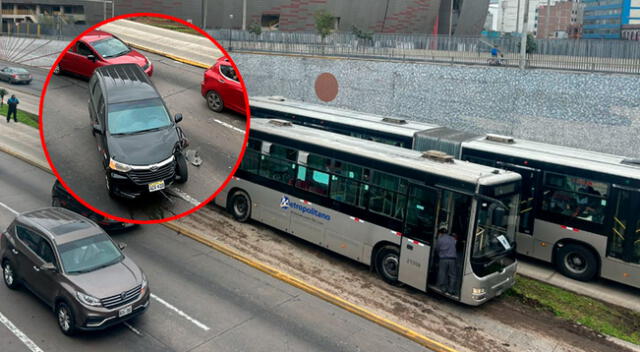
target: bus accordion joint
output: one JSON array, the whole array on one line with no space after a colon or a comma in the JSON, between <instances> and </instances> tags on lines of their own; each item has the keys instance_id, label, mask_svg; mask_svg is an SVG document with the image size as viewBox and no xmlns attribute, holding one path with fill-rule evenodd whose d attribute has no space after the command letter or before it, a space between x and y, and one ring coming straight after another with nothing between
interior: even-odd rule
<instances>
[{"instance_id":1,"label":"bus accordion joint","mask_svg":"<svg viewBox=\"0 0 640 352\"><path fill-rule=\"evenodd\" d=\"M428 150L424 152L423 151L422 157L427 159L444 163L452 163L455 161L454 160L453 156L447 154L447 153L435 150Z\"/></svg>"}]
</instances>

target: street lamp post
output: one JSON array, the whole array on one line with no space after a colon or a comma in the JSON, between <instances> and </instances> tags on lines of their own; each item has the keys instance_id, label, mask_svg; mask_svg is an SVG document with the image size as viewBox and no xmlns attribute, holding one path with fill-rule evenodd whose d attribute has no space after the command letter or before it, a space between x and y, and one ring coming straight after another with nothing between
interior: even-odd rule
<instances>
[{"instance_id":1,"label":"street lamp post","mask_svg":"<svg viewBox=\"0 0 640 352\"><path fill-rule=\"evenodd\" d=\"M231 50L231 43L232 27L232 23L234 16L235 15L231 14L229 16L230 20L229 25L229 32L228 43L227 50Z\"/></svg>"},{"instance_id":2,"label":"street lamp post","mask_svg":"<svg viewBox=\"0 0 640 352\"><path fill-rule=\"evenodd\" d=\"M246 20L247 4L247 0L243 0L242 19L242 30L245 31L246 29Z\"/></svg>"},{"instance_id":3,"label":"street lamp post","mask_svg":"<svg viewBox=\"0 0 640 352\"><path fill-rule=\"evenodd\" d=\"M449 24L449 37L453 36L452 35L452 26L453 12L453 8L454 0L450 0L450 7Z\"/></svg>"}]
</instances>

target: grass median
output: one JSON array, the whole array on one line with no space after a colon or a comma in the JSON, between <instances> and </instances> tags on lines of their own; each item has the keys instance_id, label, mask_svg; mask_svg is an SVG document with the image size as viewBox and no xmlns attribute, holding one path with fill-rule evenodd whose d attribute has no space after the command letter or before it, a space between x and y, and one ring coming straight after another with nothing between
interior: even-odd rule
<instances>
[{"instance_id":1,"label":"grass median","mask_svg":"<svg viewBox=\"0 0 640 352\"><path fill-rule=\"evenodd\" d=\"M22 123L37 129L39 128L39 119L38 115L34 114L18 109L17 113L17 117L18 121ZM4 116L4 122L6 119L8 109L8 105L5 103L0 109L0 115ZM13 116L12 119L13 121Z\"/></svg>"},{"instance_id":2,"label":"grass median","mask_svg":"<svg viewBox=\"0 0 640 352\"><path fill-rule=\"evenodd\" d=\"M509 293L525 304L532 306L537 309L549 311L561 319L587 327L601 334L612 336L635 344L640 345L640 313L584 296L535 280L518 275L516 279L516 283Z\"/></svg>"}]
</instances>

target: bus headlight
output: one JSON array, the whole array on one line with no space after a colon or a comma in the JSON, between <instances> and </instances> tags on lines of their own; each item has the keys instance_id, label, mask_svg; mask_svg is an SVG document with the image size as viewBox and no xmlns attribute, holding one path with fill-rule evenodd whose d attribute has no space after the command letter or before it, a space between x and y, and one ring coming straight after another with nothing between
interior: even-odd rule
<instances>
[{"instance_id":1,"label":"bus headlight","mask_svg":"<svg viewBox=\"0 0 640 352\"><path fill-rule=\"evenodd\" d=\"M122 172L127 172L131 170L132 169L131 166L123 163L118 162L111 158L109 164L109 168L112 168L110 169Z\"/></svg>"},{"instance_id":2,"label":"bus headlight","mask_svg":"<svg viewBox=\"0 0 640 352\"><path fill-rule=\"evenodd\" d=\"M475 300L483 300L486 296L486 289L484 288L472 288L472 298Z\"/></svg>"}]
</instances>

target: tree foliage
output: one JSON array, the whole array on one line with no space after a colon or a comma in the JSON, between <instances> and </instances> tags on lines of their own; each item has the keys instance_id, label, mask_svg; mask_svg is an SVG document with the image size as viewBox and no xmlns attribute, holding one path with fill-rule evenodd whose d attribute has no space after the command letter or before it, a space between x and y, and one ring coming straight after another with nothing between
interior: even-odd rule
<instances>
[{"instance_id":1,"label":"tree foliage","mask_svg":"<svg viewBox=\"0 0 640 352\"><path fill-rule=\"evenodd\" d=\"M315 18L316 29L318 33L321 37L324 42L325 37L329 35L334 28L335 24L335 17L325 9L317 11L314 16Z\"/></svg>"},{"instance_id":2,"label":"tree foliage","mask_svg":"<svg viewBox=\"0 0 640 352\"><path fill-rule=\"evenodd\" d=\"M256 22L252 23L248 26L248 32L259 36L262 32L262 29L261 25Z\"/></svg>"}]
</instances>

